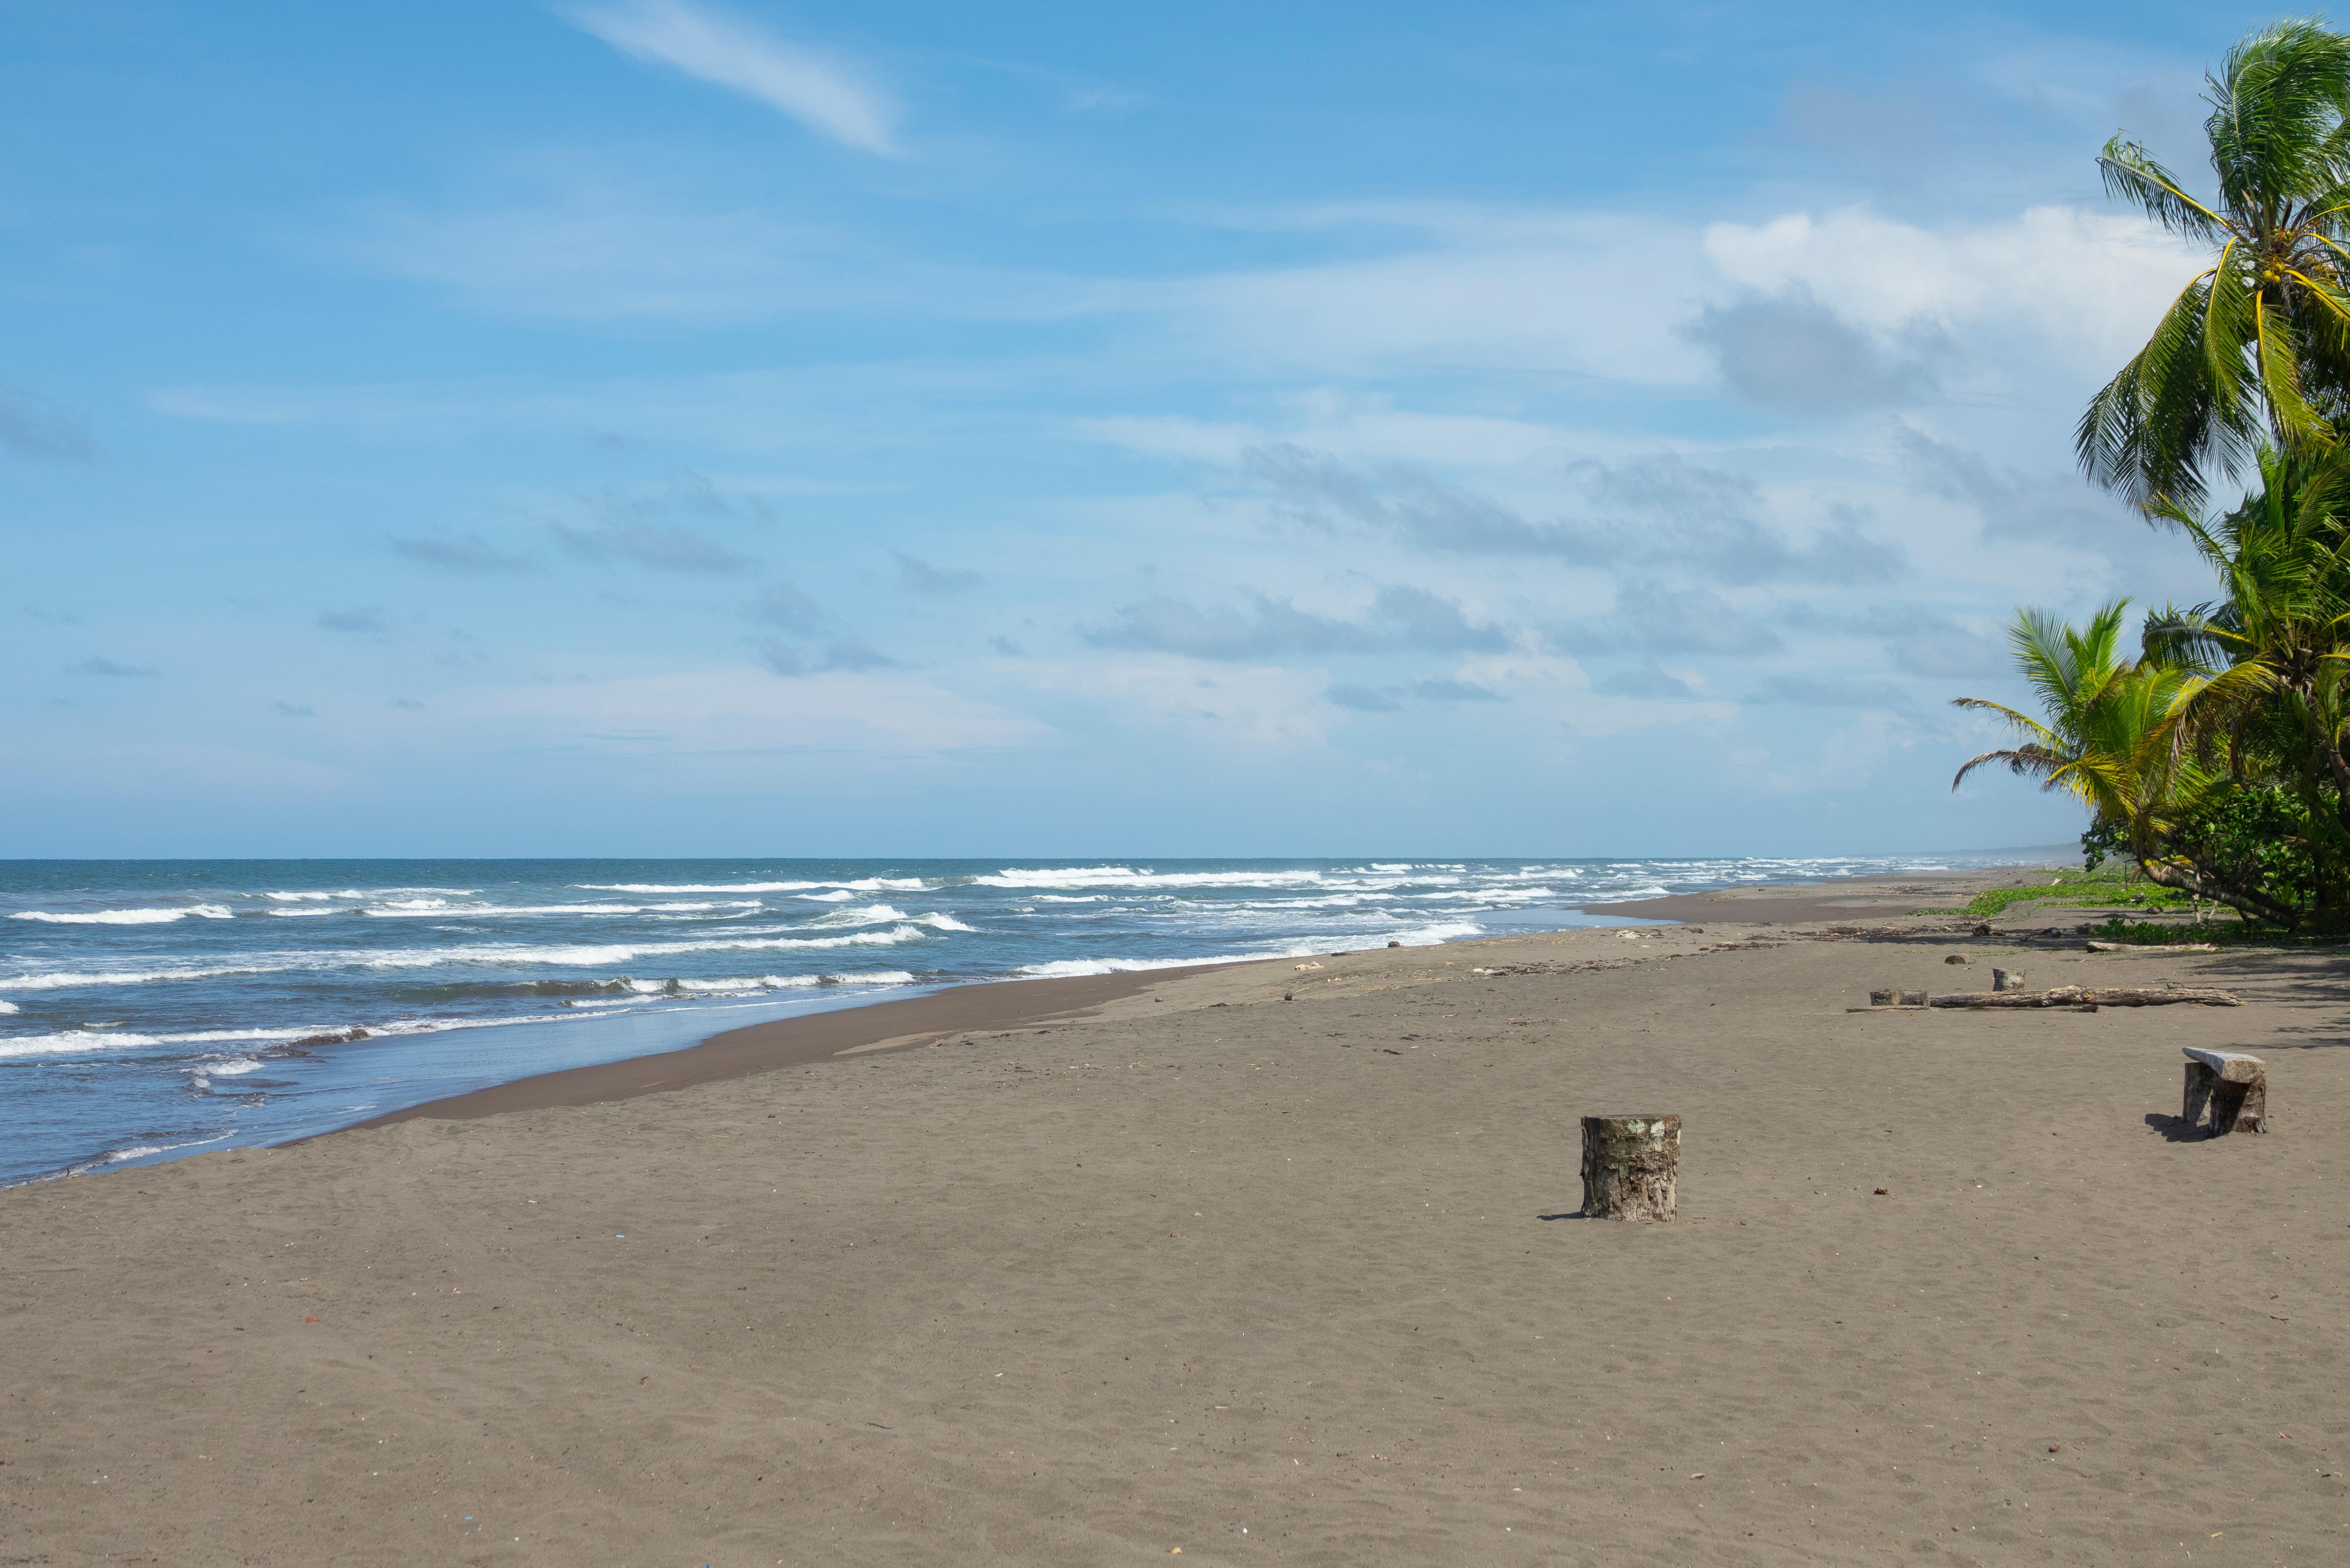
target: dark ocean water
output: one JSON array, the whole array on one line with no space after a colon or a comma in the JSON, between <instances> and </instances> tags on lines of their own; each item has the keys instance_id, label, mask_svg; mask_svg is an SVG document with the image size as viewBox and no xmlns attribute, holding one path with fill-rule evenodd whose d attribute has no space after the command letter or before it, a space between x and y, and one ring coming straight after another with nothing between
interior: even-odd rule
<instances>
[{"instance_id":1,"label":"dark ocean water","mask_svg":"<svg viewBox=\"0 0 2350 1568\"><path fill-rule=\"evenodd\" d=\"M1815 859L1101 862L713 860L0 862L0 1183L303 1136L401 1106L544 1071L681 1047L723 1027L962 982L1144 968L1601 923L1567 907L1737 884L2010 863L2032 851Z\"/></svg>"}]
</instances>

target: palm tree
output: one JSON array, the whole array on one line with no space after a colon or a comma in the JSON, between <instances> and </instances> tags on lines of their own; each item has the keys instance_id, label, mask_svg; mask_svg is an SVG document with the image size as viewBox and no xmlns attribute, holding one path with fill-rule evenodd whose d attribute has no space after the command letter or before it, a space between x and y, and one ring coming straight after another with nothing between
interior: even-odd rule
<instances>
[{"instance_id":1,"label":"palm tree","mask_svg":"<svg viewBox=\"0 0 2350 1568\"><path fill-rule=\"evenodd\" d=\"M2345 531L2345 512L2350 512L2350 460L2339 455L2314 462L2263 451L2259 459L2262 485L2232 512L2211 523L2171 506L2158 514L2185 532L2218 577L2225 597L2188 609L2168 608L2147 618L2144 641L2149 659L2204 670L2183 694L2180 742L2203 746L2225 737L2231 768L2241 774L2253 753L2332 786L2339 800L2350 803L2350 534Z\"/></svg>"},{"instance_id":2,"label":"palm tree","mask_svg":"<svg viewBox=\"0 0 2350 1568\"><path fill-rule=\"evenodd\" d=\"M2196 676L2185 667L2134 662L2121 653L2121 632L2128 601L2117 600L2102 607L2081 629L2042 611L2021 610L2008 636L2017 661L2049 719L2045 724L2002 704L1981 699L1957 698L1952 705L1995 713L2008 724L2020 743L1980 754L1964 763L1952 781L1954 792L1978 768L2002 764L2018 775L2039 779L2043 790L2070 794L2090 808L2099 821L2118 826L2142 865L2154 855L2182 805L2203 799L2213 782L2207 769L2172 745L2171 728L2181 698Z\"/></svg>"},{"instance_id":3,"label":"palm tree","mask_svg":"<svg viewBox=\"0 0 2350 1568\"><path fill-rule=\"evenodd\" d=\"M2269 811L2257 832L2210 832L2220 824L2193 825L2184 837L2191 853L2228 881L2272 881L2255 863L2289 857L2297 868L2288 877L2307 918L2330 928L2350 922L2350 452L2340 449L2318 460L2262 452L2262 486L2227 515L2210 523L2173 508L2165 516L2187 533L2220 580L2225 597L2184 610L2170 607L2149 618L2145 629L2146 658L2195 670L2180 699L2173 748L2218 761L2238 784L2291 803L2289 809Z\"/></svg>"},{"instance_id":4,"label":"palm tree","mask_svg":"<svg viewBox=\"0 0 2350 1568\"><path fill-rule=\"evenodd\" d=\"M2331 446L2350 410L2350 39L2313 21L2283 21L2243 37L2208 82L2211 113L2205 123L2217 192L2209 204L2187 193L2184 183L2137 144L2116 135L2098 160L2107 194L2130 202L2168 232L2217 247L2215 255L2173 302L2145 347L2090 402L2076 428L2076 452L2087 474L2154 516L2202 504L2214 472L2232 474L2263 443L2300 454Z\"/></svg>"}]
</instances>

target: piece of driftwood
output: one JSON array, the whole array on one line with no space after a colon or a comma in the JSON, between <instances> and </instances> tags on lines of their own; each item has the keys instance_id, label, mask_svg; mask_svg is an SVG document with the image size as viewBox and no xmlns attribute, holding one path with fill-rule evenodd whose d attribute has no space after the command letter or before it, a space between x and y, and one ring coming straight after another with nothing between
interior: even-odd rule
<instances>
[{"instance_id":1,"label":"piece of driftwood","mask_svg":"<svg viewBox=\"0 0 2350 1568\"><path fill-rule=\"evenodd\" d=\"M2157 953L2210 952L2219 950L2218 945L2210 943L2143 944L2094 940L2086 942L2087 950L2094 952L2137 952Z\"/></svg>"},{"instance_id":2,"label":"piece of driftwood","mask_svg":"<svg viewBox=\"0 0 2350 1568\"><path fill-rule=\"evenodd\" d=\"M2022 971L1995 967L1992 971L1993 991L1999 992L2026 990L2026 977Z\"/></svg>"},{"instance_id":3,"label":"piece of driftwood","mask_svg":"<svg viewBox=\"0 0 2350 1568\"><path fill-rule=\"evenodd\" d=\"M2188 1003L2221 1006L2241 1006L2241 1000L2231 992L2211 988L2137 988L2062 986L2041 992L2007 992L1989 993L1962 993L1933 997L1929 1004L1936 1008L1996 1009L2006 1008L2063 1008L2085 1006L2148 1006Z\"/></svg>"},{"instance_id":4,"label":"piece of driftwood","mask_svg":"<svg viewBox=\"0 0 2350 1568\"><path fill-rule=\"evenodd\" d=\"M1928 993L1922 990L1877 989L1869 993L1871 1006L1892 1006L1921 1007L1927 1005Z\"/></svg>"},{"instance_id":5,"label":"piece of driftwood","mask_svg":"<svg viewBox=\"0 0 2350 1568\"><path fill-rule=\"evenodd\" d=\"M1681 1120L1676 1116L1583 1116L1583 1213L1586 1218L1669 1221L1674 1216Z\"/></svg>"},{"instance_id":6,"label":"piece of driftwood","mask_svg":"<svg viewBox=\"0 0 2350 1568\"><path fill-rule=\"evenodd\" d=\"M2182 1119L2191 1127L2202 1123L2208 1108L2210 1136L2218 1137L2232 1132L2262 1133L2267 1131L2265 1068L2262 1059L2247 1054L2189 1047L2183 1049L2187 1057Z\"/></svg>"}]
</instances>

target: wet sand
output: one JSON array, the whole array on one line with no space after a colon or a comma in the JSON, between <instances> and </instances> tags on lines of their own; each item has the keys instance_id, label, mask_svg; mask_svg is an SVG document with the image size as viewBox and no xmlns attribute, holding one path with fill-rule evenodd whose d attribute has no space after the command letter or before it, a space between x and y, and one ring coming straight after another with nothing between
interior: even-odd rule
<instances>
[{"instance_id":1,"label":"wet sand","mask_svg":"<svg viewBox=\"0 0 2350 1568\"><path fill-rule=\"evenodd\" d=\"M28 1563L1104 1563L1169 1560L1327 1563L2323 1563L2350 1551L2350 1371L2340 1355L2350 1299L2350 976L2334 955L2085 953L2076 940L1968 934L1961 920L1877 916L1810 924L1567 933L1161 975L1045 1022L937 1018L847 1056L609 1101L410 1121L310 1141L0 1191L0 1559ZM1576 1220L1579 1115L1678 1111L1686 1122L1679 1219L1665 1227ZM2011 1014L1846 1012L1874 985L1982 990L1994 960L2034 981L2226 984L2248 1006ZM2177 1126L2183 1044L2252 1049L2269 1059L2274 1134L2206 1141Z\"/></svg>"}]
</instances>

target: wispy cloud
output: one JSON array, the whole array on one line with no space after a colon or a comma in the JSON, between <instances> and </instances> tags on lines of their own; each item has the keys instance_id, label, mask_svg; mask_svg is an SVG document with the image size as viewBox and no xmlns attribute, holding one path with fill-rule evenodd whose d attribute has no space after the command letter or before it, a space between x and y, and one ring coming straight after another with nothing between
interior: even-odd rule
<instances>
[{"instance_id":1,"label":"wispy cloud","mask_svg":"<svg viewBox=\"0 0 2350 1568\"><path fill-rule=\"evenodd\" d=\"M1536 520L1492 497L1452 485L1409 465L1355 466L1290 443L1268 443L1244 454L1245 473L1265 486L1290 517L1322 528L1350 522L1426 550L1467 556L1546 556L1574 566L1669 568L1721 582L1745 584L1788 578L1844 583L1883 582L1897 576L1907 562L1903 550L1865 535L1849 510L1836 514L1808 547L1795 545L1760 520L1764 497L1752 479L1666 454L1614 466L1588 462L1573 465L1594 507L1614 514L1606 518Z\"/></svg>"},{"instance_id":2,"label":"wispy cloud","mask_svg":"<svg viewBox=\"0 0 2350 1568\"><path fill-rule=\"evenodd\" d=\"M81 421L64 407L28 390L0 385L0 447L25 458L88 459L94 450Z\"/></svg>"},{"instance_id":3,"label":"wispy cloud","mask_svg":"<svg viewBox=\"0 0 2350 1568\"><path fill-rule=\"evenodd\" d=\"M1397 586L1381 588L1366 619L1351 622L1301 609L1289 601L1259 595L1246 611L1226 607L1204 610L1190 603L1161 597L1121 607L1110 624L1086 632L1087 640L1100 647L1179 654L1193 658L1223 660L1263 659L1284 653L1328 654L1376 653L1412 648L1461 651L1496 651L1511 647L1512 639L1499 628L1471 625L1460 606L1420 588Z\"/></svg>"},{"instance_id":4,"label":"wispy cloud","mask_svg":"<svg viewBox=\"0 0 2350 1568\"><path fill-rule=\"evenodd\" d=\"M763 667L778 675L796 676L896 668L899 661L856 636L846 633L834 615L795 587L787 583L766 584L757 597L742 607L745 617L806 640L798 644L773 639L758 644L754 654ZM813 644L828 637L821 648Z\"/></svg>"},{"instance_id":5,"label":"wispy cloud","mask_svg":"<svg viewBox=\"0 0 2350 1568\"><path fill-rule=\"evenodd\" d=\"M768 643L759 649L760 663L777 675L795 676L894 668L898 661L858 639L844 638L819 651L781 643Z\"/></svg>"},{"instance_id":6,"label":"wispy cloud","mask_svg":"<svg viewBox=\"0 0 2350 1568\"><path fill-rule=\"evenodd\" d=\"M1325 694L1326 700L1337 706L1370 712L1390 712L1401 710L1408 700L1441 704L1503 701L1507 700L1492 688L1455 679L1429 677L1407 683L1377 688L1355 683L1335 684Z\"/></svg>"},{"instance_id":7,"label":"wispy cloud","mask_svg":"<svg viewBox=\"0 0 2350 1568\"><path fill-rule=\"evenodd\" d=\"M738 575L754 569L756 561L713 540L696 530L681 524L611 522L583 528L555 524L551 530L562 548L578 559L598 565L628 564L656 571L714 575Z\"/></svg>"},{"instance_id":8,"label":"wispy cloud","mask_svg":"<svg viewBox=\"0 0 2350 1568\"><path fill-rule=\"evenodd\" d=\"M976 586L982 581L982 576L977 570L940 566L893 550L891 555L899 569L900 585L916 592L940 594L959 592Z\"/></svg>"},{"instance_id":9,"label":"wispy cloud","mask_svg":"<svg viewBox=\"0 0 2350 1568\"><path fill-rule=\"evenodd\" d=\"M387 543L392 551L421 564L453 573L509 573L528 570L534 564L526 557L499 548L474 533L459 535L434 537L394 537Z\"/></svg>"},{"instance_id":10,"label":"wispy cloud","mask_svg":"<svg viewBox=\"0 0 2350 1568\"><path fill-rule=\"evenodd\" d=\"M568 21L636 59L666 66L756 99L846 147L893 156L894 105L853 68L836 59L774 36L748 22L684 0L619 0L609 4L575 5L559 8Z\"/></svg>"},{"instance_id":11,"label":"wispy cloud","mask_svg":"<svg viewBox=\"0 0 2350 1568\"><path fill-rule=\"evenodd\" d=\"M93 656L66 667L68 673L111 678L156 678L161 672L152 667L126 665L102 657Z\"/></svg>"}]
</instances>

